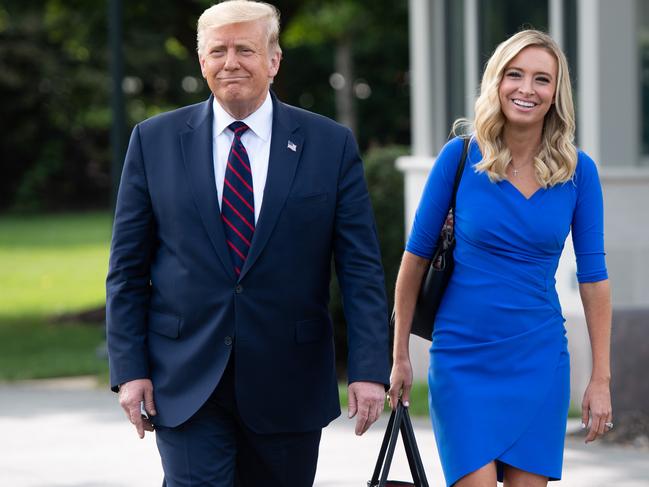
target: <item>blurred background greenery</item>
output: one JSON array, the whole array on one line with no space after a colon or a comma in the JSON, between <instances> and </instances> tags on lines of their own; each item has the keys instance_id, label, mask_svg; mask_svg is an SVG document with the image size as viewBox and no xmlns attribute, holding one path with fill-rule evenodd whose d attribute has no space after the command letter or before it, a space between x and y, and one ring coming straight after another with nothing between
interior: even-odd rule
<instances>
[{"instance_id":1,"label":"blurred background greenery","mask_svg":"<svg viewBox=\"0 0 649 487\"><path fill-rule=\"evenodd\" d=\"M102 353L104 286L110 240L112 177L110 139L112 116L110 107L111 87L107 0L0 0L0 154L0 345L0 380L9 380L87 374L105 376L107 365ZM353 128L364 156L367 178L375 210L386 273L386 291L391 302L395 277L403 245L403 179L394 166L394 158L409 151L408 18L407 3L384 0L278 0L274 2L282 14L283 64L272 88L282 101L335 118ZM214 1L206 0L164 2L133 0L123 1L123 32L124 74L122 85L128 133L137 122L158 113L207 99L210 91L202 79L195 51L195 28L198 15ZM345 379L345 326L337 284L333 281L331 309L336 328L340 378Z\"/></svg>"},{"instance_id":2,"label":"blurred background greenery","mask_svg":"<svg viewBox=\"0 0 649 487\"><path fill-rule=\"evenodd\" d=\"M91 0L1 0L0 5L0 103L3 115L0 124L3 177L0 181L0 210L43 211L107 208L111 190L109 138L111 121L108 34L108 1ZM283 101L336 118L343 118L355 128L361 148L409 142L409 120L407 3L382 0L341 0L323 1L279 0L275 2L282 12L284 60L273 88ZM195 51L195 32L197 17L213 1L195 0L156 2L149 0L123 1L123 13L124 93L128 128L151 115L206 99L210 92L201 75ZM335 72L348 80L340 90L340 77Z\"/></svg>"}]
</instances>

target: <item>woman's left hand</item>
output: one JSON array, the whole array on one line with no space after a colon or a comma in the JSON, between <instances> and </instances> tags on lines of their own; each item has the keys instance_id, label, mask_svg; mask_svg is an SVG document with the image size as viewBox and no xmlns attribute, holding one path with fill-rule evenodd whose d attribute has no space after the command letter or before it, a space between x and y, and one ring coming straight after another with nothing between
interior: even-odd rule
<instances>
[{"instance_id":1,"label":"woman's left hand","mask_svg":"<svg viewBox=\"0 0 649 487\"><path fill-rule=\"evenodd\" d=\"M592 379L585 391L582 403L582 428L588 426L590 417L590 428L584 443L592 442L597 439L612 428L613 421L609 381Z\"/></svg>"}]
</instances>

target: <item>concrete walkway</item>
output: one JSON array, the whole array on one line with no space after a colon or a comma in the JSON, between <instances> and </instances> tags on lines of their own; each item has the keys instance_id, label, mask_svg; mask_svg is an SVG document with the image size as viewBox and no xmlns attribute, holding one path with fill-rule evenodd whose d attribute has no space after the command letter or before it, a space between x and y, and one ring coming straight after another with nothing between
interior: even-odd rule
<instances>
[{"instance_id":1,"label":"concrete walkway","mask_svg":"<svg viewBox=\"0 0 649 487\"><path fill-rule=\"evenodd\" d=\"M161 483L162 473L153 435L149 435L143 440L139 440L117 404L116 395L104 389L97 389L91 380L76 379L59 381L38 381L15 384L0 384L0 487L158 487ZM649 487L649 451L595 444L585 445L578 440L568 439L566 444L564 478L550 487ZM340 418L327 428L323 435L315 487L363 487L371 474L387 420L386 416L362 437L353 435L353 422ZM431 487L444 485L433 436L427 421L415 421L416 433ZM408 480L409 473L403 452L397 451L390 478Z\"/></svg>"}]
</instances>

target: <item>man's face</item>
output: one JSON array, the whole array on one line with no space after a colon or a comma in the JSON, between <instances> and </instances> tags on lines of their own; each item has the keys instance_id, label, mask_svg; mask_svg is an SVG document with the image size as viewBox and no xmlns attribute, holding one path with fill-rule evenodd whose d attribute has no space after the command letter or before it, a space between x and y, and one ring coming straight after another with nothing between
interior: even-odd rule
<instances>
[{"instance_id":1,"label":"man's face","mask_svg":"<svg viewBox=\"0 0 649 487\"><path fill-rule=\"evenodd\" d=\"M202 73L215 97L223 108L235 118L240 119L244 118L261 106L266 97L272 79L278 72L281 56L279 51L269 52L266 25L262 20L224 25L204 32L204 46L199 58Z\"/></svg>"}]
</instances>

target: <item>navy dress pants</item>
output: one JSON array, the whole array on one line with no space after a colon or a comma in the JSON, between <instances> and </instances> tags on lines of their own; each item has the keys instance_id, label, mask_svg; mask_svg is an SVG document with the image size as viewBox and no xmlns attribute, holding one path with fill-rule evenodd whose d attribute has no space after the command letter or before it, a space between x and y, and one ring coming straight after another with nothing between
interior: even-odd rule
<instances>
[{"instance_id":1,"label":"navy dress pants","mask_svg":"<svg viewBox=\"0 0 649 487\"><path fill-rule=\"evenodd\" d=\"M233 357L230 361L219 384L212 395L196 414L184 423L174 428L156 427L156 441L161 456L164 475L163 487L309 487L313 485L317 462L321 430L304 433L258 434L247 428L238 414L234 392ZM270 400L282 400L282 398L274 398Z\"/></svg>"}]
</instances>

